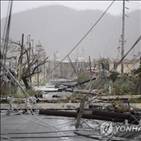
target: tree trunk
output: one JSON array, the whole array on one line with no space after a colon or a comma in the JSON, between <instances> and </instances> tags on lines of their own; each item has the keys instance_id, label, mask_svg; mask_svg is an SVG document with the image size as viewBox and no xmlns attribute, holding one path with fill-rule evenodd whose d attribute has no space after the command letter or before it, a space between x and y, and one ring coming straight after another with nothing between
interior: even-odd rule
<instances>
[{"instance_id":1,"label":"tree trunk","mask_svg":"<svg viewBox=\"0 0 141 141\"><path fill-rule=\"evenodd\" d=\"M27 78L26 77L22 77L22 79L26 88L26 89L30 89L29 85L27 81Z\"/></svg>"}]
</instances>

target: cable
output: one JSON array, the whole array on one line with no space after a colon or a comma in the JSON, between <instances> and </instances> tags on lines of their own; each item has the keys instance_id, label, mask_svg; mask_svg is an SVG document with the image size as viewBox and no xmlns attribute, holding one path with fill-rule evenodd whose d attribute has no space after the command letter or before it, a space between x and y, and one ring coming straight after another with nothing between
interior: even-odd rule
<instances>
[{"instance_id":1,"label":"cable","mask_svg":"<svg viewBox=\"0 0 141 141\"><path fill-rule=\"evenodd\" d=\"M4 31L4 35L3 36L4 40L3 45L3 52L1 52L4 58L3 57L4 61L4 66L6 61L6 57L8 42L10 30L11 17L12 9L13 0L9 1L11 2L9 5L10 10L9 11L7 22L6 21L7 26L7 28L5 24L5 30L7 31Z\"/></svg>"},{"instance_id":2,"label":"cable","mask_svg":"<svg viewBox=\"0 0 141 141\"><path fill-rule=\"evenodd\" d=\"M114 28L114 31L113 31L110 39L106 47L104 52L106 53L107 48L108 49L112 39L114 36L116 30L120 21L119 22L120 19L118 17L116 24Z\"/></svg>"},{"instance_id":3,"label":"cable","mask_svg":"<svg viewBox=\"0 0 141 141\"><path fill-rule=\"evenodd\" d=\"M33 114L35 118L44 123L48 125L48 126L43 125L33 121L29 119L24 116L23 115L21 112L19 112L21 116L22 116L26 119L40 125L46 127L50 126L51 127L58 131L58 127L57 129L56 127L49 124L44 121L36 116L33 111L30 103L29 104L29 109L31 110L32 116ZM19 111L18 107L17 109L16 107L17 111Z\"/></svg>"},{"instance_id":4,"label":"cable","mask_svg":"<svg viewBox=\"0 0 141 141\"><path fill-rule=\"evenodd\" d=\"M62 135L54 136L30 136L26 137L28 136L24 137L26 136L20 137L15 136L14 138L14 136L9 139L26 139L24 138L28 139L33 138L31 139L40 138L38 139L47 138L45 139L52 138L57 138L70 137L68 138L73 137L80 137L77 135L73 134L71 135L64 135L60 136ZM7 137L6 138L7 140ZM4 139L5 139L5 138L4 137Z\"/></svg>"},{"instance_id":5,"label":"cable","mask_svg":"<svg viewBox=\"0 0 141 141\"><path fill-rule=\"evenodd\" d=\"M70 122L63 123L59 125L56 125L56 127L61 127L69 125L70 123L73 124L75 124L71 122L75 122L75 118L73 121L68 121Z\"/></svg>"},{"instance_id":6,"label":"cable","mask_svg":"<svg viewBox=\"0 0 141 141\"><path fill-rule=\"evenodd\" d=\"M128 54L136 45L141 39L141 34L139 37L132 46L129 50L123 57L124 58L120 58L122 59L118 62L117 66L119 66L119 65L124 59ZM110 72L114 70L114 66L109 72L108 74L107 72L106 78L110 73ZM101 82L100 80L99 83L97 83L96 87L98 87L98 86ZM91 89L90 93L92 91Z\"/></svg>"},{"instance_id":7,"label":"cable","mask_svg":"<svg viewBox=\"0 0 141 141\"><path fill-rule=\"evenodd\" d=\"M45 122L43 123L45 123L49 126L44 125L43 125L32 120L27 118L28 117L26 117L20 112L19 112L21 116L25 118L27 120L37 124L41 126L48 127L48 126L52 127L56 129L58 129L56 127L52 126L49 124ZM30 109L32 113L33 116L34 114L34 117L40 121L42 121L42 122L44 121L39 119L39 118L35 116L34 112L32 110L31 105L30 106L31 109ZM19 111L18 107L17 109L16 107L17 111Z\"/></svg>"},{"instance_id":8,"label":"cable","mask_svg":"<svg viewBox=\"0 0 141 141\"><path fill-rule=\"evenodd\" d=\"M95 131L95 128L91 127L87 122L88 121L84 120L85 124L91 129ZM98 124L97 128L99 126Z\"/></svg>"},{"instance_id":9,"label":"cable","mask_svg":"<svg viewBox=\"0 0 141 141\"><path fill-rule=\"evenodd\" d=\"M14 133L16 132L8 134L11 135L16 134L14 135L18 134L16 135L21 134L45 134L54 133L58 133L58 131L51 131L47 132L20 132ZM75 129L73 130L59 130L59 132L64 132L77 131ZM88 129L86 130L87 129L81 130L79 128L79 131L92 131L94 131L89 129L89 130ZM4 135L5 134L0 134L0 135Z\"/></svg>"},{"instance_id":10,"label":"cable","mask_svg":"<svg viewBox=\"0 0 141 141\"><path fill-rule=\"evenodd\" d=\"M134 123L136 120L139 124L139 121L141 117L140 115L139 120L133 115L129 113L128 114L135 119L135 121L131 123Z\"/></svg>"},{"instance_id":11,"label":"cable","mask_svg":"<svg viewBox=\"0 0 141 141\"><path fill-rule=\"evenodd\" d=\"M3 136L6 136L10 133L22 126L27 123L29 123L27 122L25 123L24 123L17 127L11 130L7 133ZM2 140L1 141L4 139L2 137Z\"/></svg>"},{"instance_id":12,"label":"cable","mask_svg":"<svg viewBox=\"0 0 141 141\"><path fill-rule=\"evenodd\" d=\"M35 118L44 123L48 125L48 126L40 124L31 120L27 118L21 113L20 114L25 118L28 120L40 125L46 127L50 126L51 127L58 131L60 130L55 126L53 126L47 123L41 119L36 116L33 111L30 104L29 104L32 115L34 115ZM19 110L18 107L17 110ZM72 122L72 121L71 120L71 122ZM68 121L68 123L69 123L69 122ZM66 124L67 124L67 123L66 122Z\"/></svg>"},{"instance_id":13,"label":"cable","mask_svg":"<svg viewBox=\"0 0 141 141\"><path fill-rule=\"evenodd\" d=\"M9 138L11 137L5 136L1 136L3 137L2 141L4 139L8 139L10 141L21 141L18 139L19 140L13 139Z\"/></svg>"},{"instance_id":14,"label":"cable","mask_svg":"<svg viewBox=\"0 0 141 141\"><path fill-rule=\"evenodd\" d=\"M72 53L74 49L78 47L78 46L85 38L91 31L98 23L106 13L113 4L115 1L115 0L112 1L112 2L105 11L99 18L97 21L89 30L81 39L76 45L66 56L66 57L63 57L65 58L61 60L54 68L55 69L52 69L49 73L49 74L48 73L46 77L45 75L45 78L54 71L66 58ZM41 81L45 79L43 77L43 79Z\"/></svg>"},{"instance_id":15,"label":"cable","mask_svg":"<svg viewBox=\"0 0 141 141\"><path fill-rule=\"evenodd\" d=\"M93 134L89 134L85 135L81 133L78 133L76 130L74 133L80 136L83 136L89 138L96 139L100 139L102 137L98 136L97 136ZM93 135L95 136L90 136Z\"/></svg>"},{"instance_id":16,"label":"cable","mask_svg":"<svg viewBox=\"0 0 141 141\"><path fill-rule=\"evenodd\" d=\"M131 61L132 61L138 57L139 56L141 55L138 55L134 57ZM128 69L125 73L127 73L128 70L131 70L132 66L129 68ZM135 66L139 61L139 60L134 64ZM106 90L106 89L107 88L103 89ZM124 81L123 79L122 81ZM127 78L127 77L126 76L126 78ZM104 83L105 83L105 82L104 81ZM101 88L101 87L100 86L100 88Z\"/></svg>"},{"instance_id":17,"label":"cable","mask_svg":"<svg viewBox=\"0 0 141 141\"><path fill-rule=\"evenodd\" d=\"M90 101L89 100L87 104L86 102L86 105L84 107L88 105L89 103L90 105L90 103L93 99L93 97ZM137 58L139 55L137 56L135 56L131 61ZM138 60L134 65L139 62ZM132 65L129 69L131 70ZM106 90L108 88L103 89ZM97 97L99 96L95 97L96 100ZM125 74L127 72L126 70ZM122 81L124 81L123 79ZM100 80L100 82L101 82L101 81ZM104 81L104 83L105 83L105 82Z\"/></svg>"},{"instance_id":18,"label":"cable","mask_svg":"<svg viewBox=\"0 0 141 141\"><path fill-rule=\"evenodd\" d=\"M18 81L17 81L13 75L2 62L0 62L1 66L8 72L10 76L21 89L25 95L25 96L29 98L30 101L32 101L28 94L22 87Z\"/></svg>"},{"instance_id":19,"label":"cable","mask_svg":"<svg viewBox=\"0 0 141 141\"><path fill-rule=\"evenodd\" d=\"M14 117L8 117L10 118L2 119L1 117L1 122L6 121L4 120L8 120Z\"/></svg>"}]
</instances>

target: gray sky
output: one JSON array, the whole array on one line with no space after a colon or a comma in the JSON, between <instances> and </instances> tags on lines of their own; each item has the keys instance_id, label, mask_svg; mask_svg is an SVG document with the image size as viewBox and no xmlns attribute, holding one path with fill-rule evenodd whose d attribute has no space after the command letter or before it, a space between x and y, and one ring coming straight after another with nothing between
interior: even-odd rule
<instances>
[{"instance_id":1,"label":"gray sky","mask_svg":"<svg viewBox=\"0 0 141 141\"><path fill-rule=\"evenodd\" d=\"M96 9L103 10L103 11L109 6L112 1L65 1L67 2L61 1L13 1L13 6L12 13L15 13L23 11L34 8L41 6L50 5L62 5L78 10L92 9ZM112 14L117 15L122 13L122 1L115 1L112 7L110 8L108 12ZM130 10L126 10L127 13L132 11L136 9L140 9L141 11L141 1L129 1L131 2L126 2L126 7L130 8L128 9ZM1 18L5 17L7 13L7 10L9 1L5 1L1 0Z\"/></svg>"}]
</instances>

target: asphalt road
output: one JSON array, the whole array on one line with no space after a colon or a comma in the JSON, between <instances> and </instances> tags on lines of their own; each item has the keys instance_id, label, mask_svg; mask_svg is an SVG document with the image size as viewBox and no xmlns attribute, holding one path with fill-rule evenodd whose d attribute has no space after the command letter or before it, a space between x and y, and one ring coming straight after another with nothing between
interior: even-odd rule
<instances>
[{"instance_id":1,"label":"asphalt road","mask_svg":"<svg viewBox=\"0 0 141 141\"><path fill-rule=\"evenodd\" d=\"M2 113L1 116L1 140L8 141L52 141L85 141L85 140L89 141L93 140L93 139L80 136L74 133L75 129L74 125L75 121L75 119L73 118L59 117L51 116L37 115L39 114L33 115L29 114L23 115L13 115L9 116L4 114L6 113Z\"/></svg>"},{"instance_id":2,"label":"asphalt road","mask_svg":"<svg viewBox=\"0 0 141 141\"><path fill-rule=\"evenodd\" d=\"M16 115L6 115L5 111L0 112L1 118L1 141L108 141L109 137L105 137L101 136L100 132L97 132L100 130L95 130L94 126L99 128L99 123L104 122L106 121L103 121L81 119L81 125L79 129L77 131L75 128L76 119L71 117L64 117L40 115L39 115L37 111L33 116L31 113ZM111 141L140 141L140 138L139 140L133 139L131 139L132 135L130 138L123 138L129 134L125 134L120 137L116 137L112 136ZM96 123L99 122L98 124Z\"/></svg>"}]
</instances>

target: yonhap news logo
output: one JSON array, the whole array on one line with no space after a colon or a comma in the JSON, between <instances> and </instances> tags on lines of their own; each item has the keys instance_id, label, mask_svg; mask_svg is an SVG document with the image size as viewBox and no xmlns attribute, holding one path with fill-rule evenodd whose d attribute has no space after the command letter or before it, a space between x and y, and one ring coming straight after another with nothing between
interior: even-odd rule
<instances>
[{"instance_id":1,"label":"yonhap news logo","mask_svg":"<svg viewBox=\"0 0 141 141\"><path fill-rule=\"evenodd\" d=\"M101 124L100 128L100 132L102 136L111 136L109 135L113 134L114 129L113 126L112 122L105 122Z\"/></svg>"},{"instance_id":2,"label":"yonhap news logo","mask_svg":"<svg viewBox=\"0 0 141 141\"><path fill-rule=\"evenodd\" d=\"M103 122L100 127L100 131L101 135L106 137L107 136L113 135L114 133L121 132L141 132L141 125L113 125L113 123L111 122Z\"/></svg>"}]
</instances>

